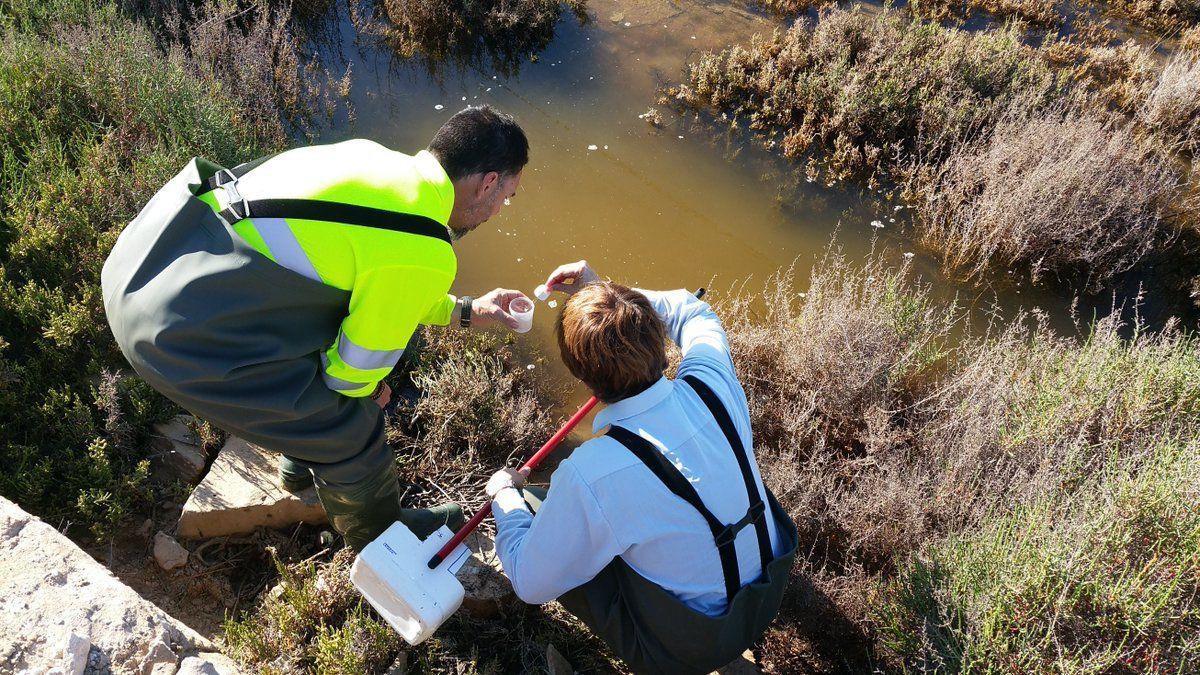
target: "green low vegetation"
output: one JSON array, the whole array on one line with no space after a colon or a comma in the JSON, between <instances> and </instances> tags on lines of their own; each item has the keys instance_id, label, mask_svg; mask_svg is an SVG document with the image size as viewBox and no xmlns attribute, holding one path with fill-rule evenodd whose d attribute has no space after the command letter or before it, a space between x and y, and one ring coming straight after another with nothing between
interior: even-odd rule
<instances>
[{"instance_id":1,"label":"green low vegetation","mask_svg":"<svg viewBox=\"0 0 1200 675\"><path fill-rule=\"evenodd\" d=\"M149 28L121 12L114 4L89 0L56 0L52 2L5 2L0 5L0 174L0 416L0 462L7 468L0 477L0 493L56 524L79 523L102 535L118 524L145 495L144 437L148 424L171 412L167 403L136 378L129 378L104 320L99 283L100 268L117 235L155 190L195 154L234 163L282 148L289 137L278 116L247 115L247 105L218 76L179 45L164 44Z\"/></svg>"}]
</instances>

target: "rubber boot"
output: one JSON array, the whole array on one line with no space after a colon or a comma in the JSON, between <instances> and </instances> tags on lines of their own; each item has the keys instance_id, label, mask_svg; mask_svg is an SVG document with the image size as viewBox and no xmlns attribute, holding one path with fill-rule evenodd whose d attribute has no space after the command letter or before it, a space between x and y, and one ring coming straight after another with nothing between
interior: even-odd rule
<instances>
[{"instance_id":1,"label":"rubber boot","mask_svg":"<svg viewBox=\"0 0 1200 675\"><path fill-rule=\"evenodd\" d=\"M282 456L280 461L279 474L279 482L281 487L288 492L295 493L300 492L314 485L314 479L311 471L299 465L290 458Z\"/></svg>"},{"instance_id":2,"label":"rubber boot","mask_svg":"<svg viewBox=\"0 0 1200 675\"><path fill-rule=\"evenodd\" d=\"M443 525L447 526L452 531L456 531L464 525L466 521L463 510L458 504L448 502L426 509L402 509L400 519L419 539L423 540Z\"/></svg>"},{"instance_id":3,"label":"rubber boot","mask_svg":"<svg viewBox=\"0 0 1200 675\"><path fill-rule=\"evenodd\" d=\"M355 483L329 483L318 476L315 482L317 495L325 510L330 523L343 537L347 545L359 552L395 522L401 519L402 511L400 507L398 483L392 469L392 464L389 460L381 470L372 472L366 479Z\"/></svg>"}]
</instances>

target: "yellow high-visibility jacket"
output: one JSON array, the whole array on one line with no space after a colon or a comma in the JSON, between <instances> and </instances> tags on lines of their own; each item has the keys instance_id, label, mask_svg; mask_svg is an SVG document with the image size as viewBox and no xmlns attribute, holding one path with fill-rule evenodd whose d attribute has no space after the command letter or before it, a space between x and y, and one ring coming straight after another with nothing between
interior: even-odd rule
<instances>
[{"instance_id":1,"label":"yellow high-visibility jacket","mask_svg":"<svg viewBox=\"0 0 1200 675\"><path fill-rule=\"evenodd\" d=\"M457 300L448 291L457 271L457 259L448 239L359 225L295 218L256 218L252 211L248 218L231 223L235 230L248 244L282 266L320 282L350 292L348 312L337 335L330 335L330 347L322 354L325 382L331 389L350 397L368 396L397 363L418 324L447 325ZM427 217L446 228L455 195L451 180L433 155L424 150L413 156L390 150L370 140L358 139L338 143L297 148L272 157L238 179L235 191L246 200L298 199L353 205ZM226 188L219 187L199 196L219 214L230 205Z\"/></svg>"}]
</instances>

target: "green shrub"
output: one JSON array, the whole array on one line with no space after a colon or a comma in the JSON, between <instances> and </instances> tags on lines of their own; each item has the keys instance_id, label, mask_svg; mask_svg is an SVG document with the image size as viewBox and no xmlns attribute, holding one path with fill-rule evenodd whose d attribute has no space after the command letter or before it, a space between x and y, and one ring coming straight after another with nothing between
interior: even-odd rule
<instances>
[{"instance_id":1,"label":"green shrub","mask_svg":"<svg viewBox=\"0 0 1200 675\"><path fill-rule=\"evenodd\" d=\"M244 115L244 104L177 47L161 48L150 30L109 3L63 0L51 3L11 2L0 6L0 156L0 422L1 493L53 522L82 521L100 535L111 530L145 493L144 433L149 424L170 414L170 407L139 380L114 377L125 365L107 329L100 295L99 270L119 231L159 187L194 154L226 162L242 161L281 148L287 137L280 122Z\"/></svg>"},{"instance_id":2,"label":"green shrub","mask_svg":"<svg viewBox=\"0 0 1200 675\"><path fill-rule=\"evenodd\" d=\"M805 161L811 179L824 167L837 179L861 177L874 186L904 166L914 155L930 159L940 156L956 142L987 126L1012 107L1033 108L1055 99L1066 87L1034 49L1023 44L1019 27L1011 25L1001 30L973 33L913 20L898 10L888 9L872 14L857 10L824 10L815 24L805 19L770 37L756 36L749 44L703 55L687 66L682 86L666 91L677 103L747 124L787 158Z\"/></svg>"}]
</instances>

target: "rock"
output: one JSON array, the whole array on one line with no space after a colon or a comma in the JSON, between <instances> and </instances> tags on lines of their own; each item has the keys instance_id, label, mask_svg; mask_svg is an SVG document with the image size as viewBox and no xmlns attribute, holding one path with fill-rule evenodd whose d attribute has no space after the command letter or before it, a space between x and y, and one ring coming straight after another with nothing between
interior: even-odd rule
<instances>
[{"instance_id":1,"label":"rock","mask_svg":"<svg viewBox=\"0 0 1200 675\"><path fill-rule=\"evenodd\" d=\"M81 652L88 672L151 673L159 663L174 670L179 655L216 648L205 638L137 594L58 531L0 497L0 672L67 672L78 665Z\"/></svg>"},{"instance_id":2,"label":"rock","mask_svg":"<svg viewBox=\"0 0 1200 675\"><path fill-rule=\"evenodd\" d=\"M163 482L178 480L190 485L196 483L201 477L207 464L207 459L201 446L201 442L188 426L188 422L194 419L189 416L180 415L167 422L154 425L151 446L152 453L150 457L155 477Z\"/></svg>"},{"instance_id":3,"label":"rock","mask_svg":"<svg viewBox=\"0 0 1200 675\"><path fill-rule=\"evenodd\" d=\"M547 667L550 675L573 675L575 671L569 662L552 644L548 644L546 652Z\"/></svg>"},{"instance_id":4,"label":"rock","mask_svg":"<svg viewBox=\"0 0 1200 675\"><path fill-rule=\"evenodd\" d=\"M408 652L401 652L386 672L386 675L406 675L408 668Z\"/></svg>"},{"instance_id":5,"label":"rock","mask_svg":"<svg viewBox=\"0 0 1200 675\"><path fill-rule=\"evenodd\" d=\"M498 557L495 552L494 540L487 534L478 530L465 540L468 548L473 552L456 574L464 588L465 594L462 607L467 613L478 618L490 618L496 616L501 605L512 601L515 595L511 583L504 573Z\"/></svg>"},{"instance_id":6,"label":"rock","mask_svg":"<svg viewBox=\"0 0 1200 675\"><path fill-rule=\"evenodd\" d=\"M184 659L180 665L176 675L240 675L244 672L230 658L218 653L202 653Z\"/></svg>"},{"instance_id":7,"label":"rock","mask_svg":"<svg viewBox=\"0 0 1200 675\"><path fill-rule=\"evenodd\" d=\"M160 531L155 536L153 554L160 567L169 571L186 565L190 553L172 537Z\"/></svg>"},{"instance_id":8,"label":"rock","mask_svg":"<svg viewBox=\"0 0 1200 675\"><path fill-rule=\"evenodd\" d=\"M46 675L81 675L88 664L91 647L91 640L64 628L59 632L56 642L63 646L56 665L48 670Z\"/></svg>"},{"instance_id":9,"label":"rock","mask_svg":"<svg viewBox=\"0 0 1200 675\"><path fill-rule=\"evenodd\" d=\"M261 526L280 528L302 522L317 524L326 523L326 516L312 487L294 495L280 487L278 481L279 455L265 451L241 439L231 437L215 459L208 473L194 490L184 506L178 522L177 533L181 538L200 538L249 533Z\"/></svg>"},{"instance_id":10,"label":"rock","mask_svg":"<svg viewBox=\"0 0 1200 675\"><path fill-rule=\"evenodd\" d=\"M154 524L152 519L146 518L138 528L138 534L145 538L149 537L153 529Z\"/></svg>"},{"instance_id":11,"label":"rock","mask_svg":"<svg viewBox=\"0 0 1200 675\"><path fill-rule=\"evenodd\" d=\"M739 658L716 671L712 675L759 675L761 672L757 665L753 652L747 649Z\"/></svg>"}]
</instances>

